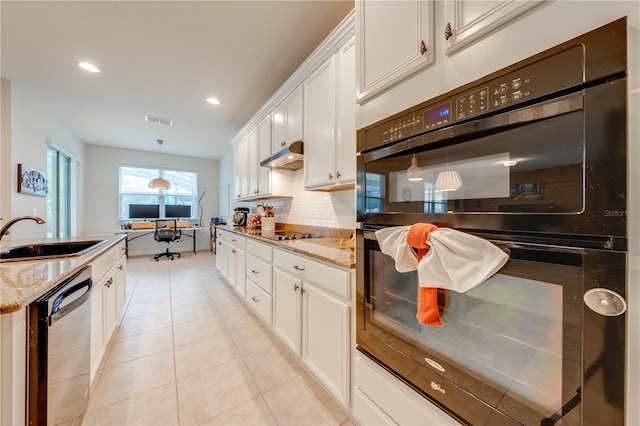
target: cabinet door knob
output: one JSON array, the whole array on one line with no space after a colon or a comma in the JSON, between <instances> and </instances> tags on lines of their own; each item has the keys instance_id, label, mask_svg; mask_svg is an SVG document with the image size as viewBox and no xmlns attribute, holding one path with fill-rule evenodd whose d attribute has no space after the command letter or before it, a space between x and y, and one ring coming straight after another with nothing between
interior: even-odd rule
<instances>
[{"instance_id":1,"label":"cabinet door knob","mask_svg":"<svg viewBox=\"0 0 640 426\"><path fill-rule=\"evenodd\" d=\"M254 269L254 270L251 271L252 273L257 275L258 273L259 275L259 271L258 271Z\"/></svg>"},{"instance_id":2,"label":"cabinet door knob","mask_svg":"<svg viewBox=\"0 0 640 426\"><path fill-rule=\"evenodd\" d=\"M450 23L447 23L444 33L445 37L445 40L449 40L454 34Z\"/></svg>"},{"instance_id":3,"label":"cabinet door knob","mask_svg":"<svg viewBox=\"0 0 640 426\"><path fill-rule=\"evenodd\" d=\"M284 141L281 141L280 145L283 146L287 145L286 144L286 141L282 140Z\"/></svg>"},{"instance_id":4,"label":"cabinet door knob","mask_svg":"<svg viewBox=\"0 0 640 426\"><path fill-rule=\"evenodd\" d=\"M297 266L298 265L294 265L294 269L298 270L299 271L304 271L307 269Z\"/></svg>"},{"instance_id":5,"label":"cabinet door knob","mask_svg":"<svg viewBox=\"0 0 640 426\"><path fill-rule=\"evenodd\" d=\"M306 290L303 288L301 288L301 294L303 295L304 294Z\"/></svg>"},{"instance_id":6,"label":"cabinet door knob","mask_svg":"<svg viewBox=\"0 0 640 426\"><path fill-rule=\"evenodd\" d=\"M121 272L123 269L123 265L119 265L118 268Z\"/></svg>"},{"instance_id":7,"label":"cabinet door knob","mask_svg":"<svg viewBox=\"0 0 640 426\"><path fill-rule=\"evenodd\" d=\"M336 177L338 180L341 176L340 172L338 170L336 173Z\"/></svg>"},{"instance_id":8,"label":"cabinet door knob","mask_svg":"<svg viewBox=\"0 0 640 426\"><path fill-rule=\"evenodd\" d=\"M259 299L255 298L257 297L252 297L252 300L255 302L259 302Z\"/></svg>"},{"instance_id":9,"label":"cabinet door knob","mask_svg":"<svg viewBox=\"0 0 640 426\"><path fill-rule=\"evenodd\" d=\"M421 56L422 55L424 55L427 50L427 47L423 40L421 40L419 48Z\"/></svg>"},{"instance_id":10,"label":"cabinet door knob","mask_svg":"<svg viewBox=\"0 0 640 426\"><path fill-rule=\"evenodd\" d=\"M294 284L294 292L298 292L297 291L300 287L296 284Z\"/></svg>"},{"instance_id":11,"label":"cabinet door knob","mask_svg":"<svg viewBox=\"0 0 640 426\"><path fill-rule=\"evenodd\" d=\"M109 278L109 279L105 284L107 288L111 288L110 287L113 283L113 278Z\"/></svg>"},{"instance_id":12,"label":"cabinet door knob","mask_svg":"<svg viewBox=\"0 0 640 426\"><path fill-rule=\"evenodd\" d=\"M328 176L329 180L332 180L333 178L332 172L331 174L330 172Z\"/></svg>"},{"instance_id":13,"label":"cabinet door knob","mask_svg":"<svg viewBox=\"0 0 640 426\"><path fill-rule=\"evenodd\" d=\"M236 254L236 250L234 249L232 249L232 253L235 254Z\"/></svg>"}]
</instances>

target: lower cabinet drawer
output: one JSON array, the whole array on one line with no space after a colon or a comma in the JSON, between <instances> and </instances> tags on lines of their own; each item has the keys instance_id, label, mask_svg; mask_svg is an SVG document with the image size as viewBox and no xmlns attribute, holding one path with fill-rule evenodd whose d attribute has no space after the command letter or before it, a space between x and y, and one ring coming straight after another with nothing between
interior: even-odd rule
<instances>
[{"instance_id":1,"label":"lower cabinet drawer","mask_svg":"<svg viewBox=\"0 0 640 426\"><path fill-rule=\"evenodd\" d=\"M278 250L274 250L274 266L281 270L289 273L313 284L346 300L350 300L350 276L349 272L315 261L309 258Z\"/></svg>"},{"instance_id":2,"label":"lower cabinet drawer","mask_svg":"<svg viewBox=\"0 0 640 426\"><path fill-rule=\"evenodd\" d=\"M250 279L247 279L246 284L246 299L248 303L261 318L270 326L272 325L272 297L263 290Z\"/></svg>"},{"instance_id":3,"label":"lower cabinet drawer","mask_svg":"<svg viewBox=\"0 0 640 426\"><path fill-rule=\"evenodd\" d=\"M246 261L246 276L254 282L268 294L272 294L272 268L271 264L257 258L252 255L254 254L248 254Z\"/></svg>"}]
</instances>

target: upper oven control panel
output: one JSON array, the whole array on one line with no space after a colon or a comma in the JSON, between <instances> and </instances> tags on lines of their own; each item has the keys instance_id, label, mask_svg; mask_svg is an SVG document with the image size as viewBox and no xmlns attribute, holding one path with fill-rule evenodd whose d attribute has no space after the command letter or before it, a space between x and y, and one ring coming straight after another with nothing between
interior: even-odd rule
<instances>
[{"instance_id":1,"label":"upper oven control panel","mask_svg":"<svg viewBox=\"0 0 640 426\"><path fill-rule=\"evenodd\" d=\"M364 150L359 142L359 151L366 151L464 121L498 113L502 110L514 107L525 102L582 84L584 80L584 52L580 45L533 62L524 61L456 90L418 105L388 119L382 121L365 130ZM555 72L562 69L562 73Z\"/></svg>"}]
</instances>

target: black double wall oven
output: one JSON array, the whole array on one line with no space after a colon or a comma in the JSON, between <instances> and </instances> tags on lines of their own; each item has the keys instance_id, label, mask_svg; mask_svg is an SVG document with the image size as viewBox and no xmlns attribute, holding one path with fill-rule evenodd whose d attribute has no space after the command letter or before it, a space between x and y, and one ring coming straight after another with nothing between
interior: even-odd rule
<instances>
[{"instance_id":1,"label":"black double wall oven","mask_svg":"<svg viewBox=\"0 0 640 426\"><path fill-rule=\"evenodd\" d=\"M581 425L624 424L626 327L627 173L626 22L624 18L358 131L357 220L357 348L462 423L477 425L519 424L534 425L572 424ZM416 320L417 272L398 273L392 258L382 253L374 232L383 227L412 225L423 221L470 233L492 242L509 254L509 260L493 277L464 293L439 289L438 305L444 326L423 326Z\"/></svg>"}]
</instances>

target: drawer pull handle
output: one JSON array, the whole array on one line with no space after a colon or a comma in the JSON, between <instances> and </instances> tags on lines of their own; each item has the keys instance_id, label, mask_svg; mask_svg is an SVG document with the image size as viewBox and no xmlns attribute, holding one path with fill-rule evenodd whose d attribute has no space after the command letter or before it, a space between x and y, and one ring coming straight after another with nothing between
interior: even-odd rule
<instances>
[{"instance_id":1,"label":"drawer pull handle","mask_svg":"<svg viewBox=\"0 0 640 426\"><path fill-rule=\"evenodd\" d=\"M255 296L251 298L253 299L252 300L255 302L259 302L259 298L258 300Z\"/></svg>"},{"instance_id":2,"label":"drawer pull handle","mask_svg":"<svg viewBox=\"0 0 640 426\"><path fill-rule=\"evenodd\" d=\"M259 275L259 271L258 271L254 269L254 270L251 271L252 273L257 275L258 273Z\"/></svg>"},{"instance_id":3,"label":"drawer pull handle","mask_svg":"<svg viewBox=\"0 0 640 426\"><path fill-rule=\"evenodd\" d=\"M298 292L297 291L300 287L296 284L294 284L294 292Z\"/></svg>"},{"instance_id":4,"label":"drawer pull handle","mask_svg":"<svg viewBox=\"0 0 640 426\"><path fill-rule=\"evenodd\" d=\"M297 266L298 265L294 265L294 269L298 270L299 271L304 271L307 269Z\"/></svg>"}]
</instances>

